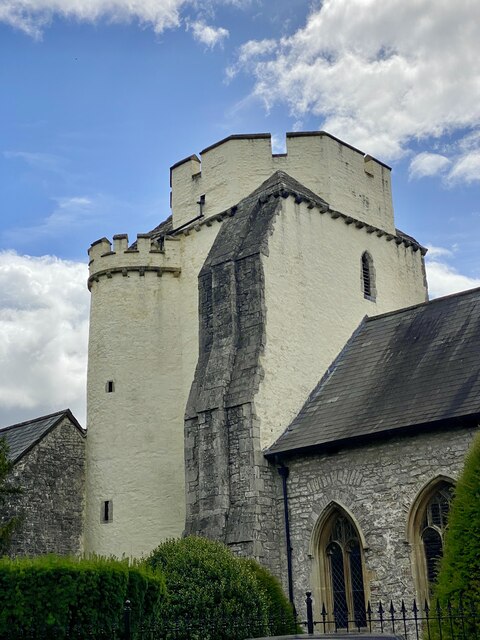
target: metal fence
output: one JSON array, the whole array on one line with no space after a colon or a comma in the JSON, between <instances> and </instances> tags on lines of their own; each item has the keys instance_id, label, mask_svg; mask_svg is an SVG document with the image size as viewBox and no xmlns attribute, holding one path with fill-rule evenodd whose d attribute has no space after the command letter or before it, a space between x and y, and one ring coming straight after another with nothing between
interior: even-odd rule
<instances>
[{"instance_id":1,"label":"metal fence","mask_svg":"<svg viewBox=\"0 0 480 640\"><path fill-rule=\"evenodd\" d=\"M301 623L309 634L345 634L358 633L400 636L406 640L480 640L480 614L477 603L461 594L456 601L449 601L442 606L438 600L430 604L426 601L420 608L415 599L408 605L403 599L396 607L392 600L388 604L380 602L373 606L369 602L366 608L351 612L346 608L329 612L323 603L317 618L314 616L311 592L306 592L306 619Z\"/></svg>"},{"instance_id":2,"label":"metal fence","mask_svg":"<svg viewBox=\"0 0 480 640\"><path fill-rule=\"evenodd\" d=\"M53 627L17 630L0 636L0 640L238 640L304 632L306 638L310 635L334 635L338 636L358 634L366 636L387 635L408 640L480 640L480 613L475 603L467 597L461 595L456 602L448 602L443 606L438 602L419 606L415 600L408 604L402 600L397 607L391 600L388 604L380 602L374 606L369 603L365 609L349 612L346 608L329 612L323 603L315 617L311 593L307 591L305 603L305 616L300 618L248 619L229 616L225 619L204 617L200 622L183 618L167 625L161 621L147 624L133 618L130 602L126 600L122 620L115 626L107 629L99 626L77 629L73 626L66 629Z\"/></svg>"},{"instance_id":3,"label":"metal fence","mask_svg":"<svg viewBox=\"0 0 480 640\"><path fill-rule=\"evenodd\" d=\"M167 623L161 620L147 622L137 619L132 610L131 603L127 600L125 604L122 619L118 624L112 625L107 628L97 624L91 626L83 624L79 628L74 624L61 627L53 625L41 627L37 621L31 628L12 628L10 632L0 634L0 640L242 640L275 635L275 636L293 633L300 628L297 623L296 616L277 616L271 619L230 615L223 618L218 616L209 618L208 613L200 620L183 617Z\"/></svg>"}]
</instances>

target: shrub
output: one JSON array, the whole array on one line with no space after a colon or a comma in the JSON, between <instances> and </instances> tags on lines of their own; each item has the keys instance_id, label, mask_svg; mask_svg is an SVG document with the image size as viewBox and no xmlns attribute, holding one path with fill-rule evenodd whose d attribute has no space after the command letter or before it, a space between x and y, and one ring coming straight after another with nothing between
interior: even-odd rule
<instances>
[{"instance_id":1,"label":"shrub","mask_svg":"<svg viewBox=\"0 0 480 640\"><path fill-rule=\"evenodd\" d=\"M444 553L440 566L435 589L435 594L441 601L445 602L450 598L458 597L460 593L467 592L480 605L480 453L480 434L475 439L470 451L467 456L463 472L457 484L449 515L448 526L445 537Z\"/></svg>"},{"instance_id":2,"label":"shrub","mask_svg":"<svg viewBox=\"0 0 480 640\"><path fill-rule=\"evenodd\" d=\"M463 602L464 611L469 612L474 608L478 611L480 607L480 447L480 435L477 435L466 459L463 472L457 484L449 515L448 526L446 531L443 557L441 561L434 592L434 599L437 598L445 615L449 612L449 601L456 616L458 612L457 607ZM475 629L462 629L466 636L476 637Z\"/></svg>"},{"instance_id":3,"label":"shrub","mask_svg":"<svg viewBox=\"0 0 480 640\"><path fill-rule=\"evenodd\" d=\"M254 576L260 588L263 592L267 603L267 608L269 623L269 634L273 636L280 635L293 634L301 630L296 623L293 607L287 598L278 579L274 576L265 568L253 559L244 559L243 561Z\"/></svg>"},{"instance_id":4,"label":"shrub","mask_svg":"<svg viewBox=\"0 0 480 640\"><path fill-rule=\"evenodd\" d=\"M60 639L65 638L110 637L117 628L117 637L122 637L124 604L127 597L132 603L132 629L135 635L136 628L142 619L149 621L156 617L165 591L164 580L160 573L155 574L143 566L129 566L128 561L99 558L81 560L50 555L41 557L12 560L5 558L0 561L0 639L19 638L23 636Z\"/></svg>"},{"instance_id":5,"label":"shrub","mask_svg":"<svg viewBox=\"0 0 480 640\"><path fill-rule=\"evenodd\" d=\"M268 605L265 592L246 563L235 557L228 548L220 543L197 537L188 537L180 540L169 540L159 546L146 561L153 569L161 569L165 576L168 596L162 606L162 623L165 635L172 629L172 636L179 639L226 640L268 635Z\"/></svg>"}]
</instances>

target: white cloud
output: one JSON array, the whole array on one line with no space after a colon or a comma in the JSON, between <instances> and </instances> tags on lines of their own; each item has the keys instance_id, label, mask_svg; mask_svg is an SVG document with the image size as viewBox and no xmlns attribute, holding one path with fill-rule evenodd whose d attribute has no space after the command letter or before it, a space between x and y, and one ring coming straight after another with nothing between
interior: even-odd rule
<instances>
[{"instance_id":1,"label":"white cloud","mask_svg":"<svg viewBox=\"0 0 480 640\"><path fill-rule=\"evenodd\" d=\"M409 170L409 174L411 178L420 178L428 176L434 176L445 171L446 168L450 165L451 161L446 157L442 155L427 152L423 152L415 156L410 163Z\"/></svg>"},{"instance_id":2,"label":"white cloud","mask_svg":"<svg viewBox=\"0 0 480 640\"><path fill-rule=\"evenodd\" d=\"M263 57L277 50L277 44L275 40L271 39L266 39L258 41L253 40L245 42L238 50L236 63L226 68L227 79L231 80L233 78L244 68L249 67L252 61L257 62L259 58Z\"/></svg>"},{"instance_id":3,"label":"white cloud","mask_svg":"<svg viewBox=\"0 0 480 640\"><path fill-rule=\"evenodd\" d=\"M458 248L457 244L453 244L451 249L445 247L441 247L429 245L426 260L426 268L430 299L445 295L477 287L480 287L480 278L475 278L459 273L457 269L448 264L449 259L453 258Z\"/></svg>"},{"instance_id":4,"label":"white cloud","mask_svg":"<svg viewBox=\"0 0 480 640\"><path fill-rule=\"evenodd\" d=\"M189 24L188 28L193 32L194 39L212 49L215 45L220 44L229 36L229 32L227 29L220 27L216 28L207 24L201 20Z\"/></svg>"},{"instance_id":5,"label":"white cloud","mask_svg":"<svg viewBox=\"0 0 480 640\"><path fill-rule=\"evenodd\" d=\"M4 151L3 156L8 159L20 159L28 165L34 168L57 173L63 171L65 160L62 158L53 154L39 152L17 151Z\"/></svg>"},{"instance_id":6,"label":"white cloud","mask_svg":"<svg viewBox=\"0 0 480 640\"><path fill-rule=\"evenodd\" d=\"M452 257L454 254L454 250L449 249L444 247L439 247L431 245L428 245L427 248L428 249L427 260L436 259L440 257Z\"/></svg>"},{"instance_id":7,"label":"white cloud","mask_svg":"<svg viewBox=\"0 0 480 640\"><path fill-rule=\"evenodd\" d=\"M0 21L23 31L32 37L39 38L54 16L86 22L96 23L101 20L117 23L137 22L140 26L151 28L157 33L161 33L166 29L179 27L182 21L182 12L186 7L201 8L203 12L212 13L216 5L231 5L237 7L248 6L251 0L206 0L199 4L197 0L0 0ZM206 30L198 37L203 37L202 42L211 46L227 36L226 29L215 29L206 25ZM204 41L209 38L216 41L212 44Z\"/></svg>"},{"instance_id":8,"label":"white cloud","mask_svg":"<svg viewBox=\"0 0 480 640\"><path fill-rule=\"evenodd\" d=\"M84 196L75 196L71 197L54 198L56 205L51 213L46 216L40 223L29 227L18 227L5 230L2 235L3 241L8 244L30 244L40 238L49 237L55 237L63 234L67 231L71 232L76 229L83 229L88 222L94 224L97 220L102 207L102 198L94 199Z\"/></svg>"},{"instance_id":9,"label":"white cloud","mask_svg":"<svg viewBox=\"0 0 480 640\"><path fill-rule=\"evenodd\" d=\"M452 267L445 263L435 260L426 262L427 277L429 288L429 292L430 298L435 298L441 296L450 294L477 287L480 287L480 279L466 276L460 273Z\"/></svg>"},{"instance_id":10,"label":"white cloud","mask_svg":"<svg viewBox=\"0 0 480 640\"><path fill-rule=\"evenodd\" d=\"M474 151L468 152L458 158L448 176L448 180L453 183L464 182L469 183L476 182L480 182L480 149Z\"/></svg>"},{"instance_id":11,"label":"white cloud","mask_svg":"<svg viewBox=\"0 0 480 640\"><path fill-rule=\"evenodd\" d=\"M89 296L86 286L87 268L85 264L61 260L51 256L35 257L23 256L10 251L0 253L0 333L2 337L0 344L0 354L2 365L0 372L0 422L2 426L69 407L80 421L85 426L85 398Z\"/></svg>"},{"instance_id":12,"label":"white cloud","mask_svg":"<svg viewBox=\"0 0 480 640\"><path fill-rule=\"evenodd\" d=\"M282 154L286 152L285 136L281 136L277 134L272 134L271 140L272 152L275 154Z\"/></svg>"},{"instance_id":13,"label":"white cloud","mask_svg":"<svg viewBox=\"0 0 480 640\"><path fill-rule=\"evenodd\" d=\"M475 127L480 119L480 66L478 60L478 43L480 39L480 4L471 0L394 0L385 3L373 0L324 0L319 8L312 11L304 28L267 46L258 42L259 53L255 53L255 43L248 43L240 49L236 69L241 68L253 75L255 81L254 94L263 101L267 108L277 103L287 103L294 118L301 119L308 115L318 116L320 126L360 148L385 159L394 159L406 154L410 140L436 138L443 134ZM471 176L468 166L462 176Z\"/></svg>"},{"instance_id":14,"label":"white cloud","mask_svg":"<svg viewBox=\"0 0 480 640\"><path fill-rule=\"evenodd\" d=\"M34 37L39 37L54 15L55 16L89 22L96 22L101 19L116 22L138 21L141 25L152 27L157 34L166 29L179 26L180 18L179 12L187 0L3 0L0 10L0 20L25 32Z\"/></svg>"}]
</instances>

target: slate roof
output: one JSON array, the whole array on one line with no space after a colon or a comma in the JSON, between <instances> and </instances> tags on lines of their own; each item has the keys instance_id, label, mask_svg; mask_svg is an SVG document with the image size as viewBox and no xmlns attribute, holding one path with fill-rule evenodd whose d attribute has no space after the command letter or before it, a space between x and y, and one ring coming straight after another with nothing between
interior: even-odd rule
<instances>
[{"instance_id":1,"label":"slate roof","mask_svg":"<svg viewBox=\"0 0 480 640\"><path fill-rule=\"evenodd\" d=\"M361 438L372 437L408 428L416 431L467 417L480 419L480 288L478 288L379 316L365 318L329 370L314 390L302 409L281 437L266 451L266 455L324 449Z\"/></svg>"},{"instance_id":2,"label":"slate roof","mask_svg":"<svg viewBox=\"0 0 480 640\"><path fill-rule=\"evenodd\" d=\"M75 418L69 409L67 409L52 414L6 427L0 429L0 436L6 439L9 449L9 456L12 461L16 462L66 417L68 417L75 427L79 429L83 436L85 432Z\"/></svg>"},{"instance_id":3,"label":"slate roof","mask_svg":"<svg viewBox=\"0 0 480 640\"><path fill-rule=\"evenodd\" d=\"M153 239L157 239L169 234L173 229L173 219L171 214L162 222L153 229L149 233Z\"/></svg>"}]
</instances>

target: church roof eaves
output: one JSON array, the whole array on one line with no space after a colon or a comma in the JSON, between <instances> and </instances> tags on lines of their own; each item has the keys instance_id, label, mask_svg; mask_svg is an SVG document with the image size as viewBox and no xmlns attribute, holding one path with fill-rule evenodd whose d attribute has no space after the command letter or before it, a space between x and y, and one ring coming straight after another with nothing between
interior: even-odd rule
<instances>
[{"instance_id":1,"label":"church roof eaves","mask_svg":"<svg viewBox=\"0 0 480 640\"><path fill-rule=\"evenodd\" d=\"M75 428L77 428L82 437L86 437L86 431L82 427L69 409L65 409L57 412L19 423L0 428L0 437L5 437L9 448L9 456L12 462L16 463L61 422L64 418L68 418Z\"/></svg>"},{"instance_id":2,"label":"church roof eaves","mask_svg":"<svg viewBox=\"0 0 480 640\"><path fill-rule=\"evenodd\" d=\"M373 439L395 433L440 428L478 420L480 416L480 365L477 355L480 351L480 287L366 319L361 324L326 375L312 393L299 413L279 439L265 452L265 456L290 455L304 451L326 449L362 439Z\"/></svg>"}]
</instances>

